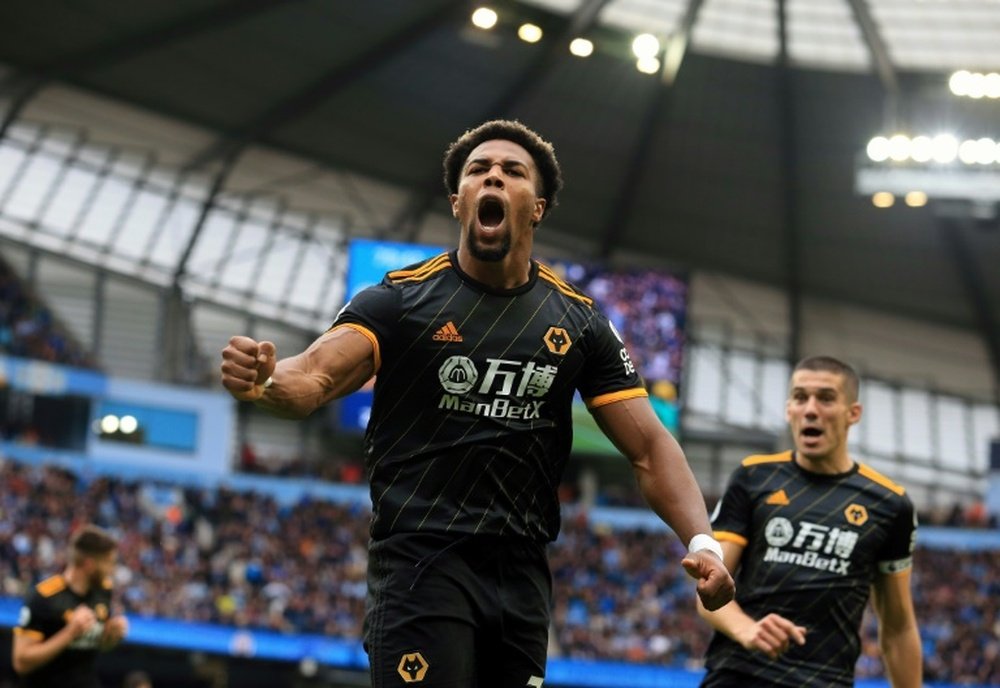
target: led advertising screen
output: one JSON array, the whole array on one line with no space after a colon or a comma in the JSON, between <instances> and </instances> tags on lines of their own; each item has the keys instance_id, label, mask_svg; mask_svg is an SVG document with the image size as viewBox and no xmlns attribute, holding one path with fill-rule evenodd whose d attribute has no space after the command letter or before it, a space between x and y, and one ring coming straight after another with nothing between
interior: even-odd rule
<instances>
[{"instance_id":1,"label":"led advertising screen","mask_svg":"<svg viewBox=\"0 0 1000 688\"><path fill-rule=\"evenodd\" d=\"M393 271L435 256L445 251L445 247L431 246L408 243L383 241L374 239L351 239L348 246L348 256L346 298L348 301L364 288L381 282L386 272Z\"/></svg>"}]
</instances>

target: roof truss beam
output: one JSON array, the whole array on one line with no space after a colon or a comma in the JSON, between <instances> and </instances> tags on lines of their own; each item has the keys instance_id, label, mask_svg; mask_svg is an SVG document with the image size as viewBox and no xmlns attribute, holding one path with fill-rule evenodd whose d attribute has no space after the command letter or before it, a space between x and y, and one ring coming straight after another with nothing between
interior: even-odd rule
<instances>
[{"instance_id":1,"label":"roof truss beam","mask_svg":"<svg viewBox=\"0 0 1000 688\"><path fill-rule=\"evenodd\" d=\"M875 70L884 88L890 99L890 118L895 119L896 102L900 92L899 80L890 56L887 45L871 13L866 0L847 0L856 21L860 29L871 56Z\"/></svg>"},{"instance_id":2,"label":"roof truss beam","mask_svg":"<svg viewBox=\"0 0 1000 688\"><path fill-rule=\"evenodd\" d=\"M192 158L188 168L199 168L220 157L229 157L235 151L239 153L252 144L265 138L276 130L306 115L341 90L401 53L438 26L449 20L468 4L465 0L442 0L414 21L406 24L345 63L333 66L306 87L273 104L262 113Z\"/></svg>"},{"instance_id":3,"label":"roof truss beam","mask_svg":"<svg viewBox=\"0 0 1000 688\"><path fill-rule=\"evenodd\" d=\"M634 213L635 200L639 190L639 183L651 151L657 123L668 108L673 86L684 58L692 29L702 7L703 0L689 0L677 30L669 40L663 56L660 78L652 81L649 102L642 116L637 137L619 186L617 196L607 220L600 244L599 255L601 259L607 260L613 251L615 242L620 240Z\"/></svg>"}]
</instances>

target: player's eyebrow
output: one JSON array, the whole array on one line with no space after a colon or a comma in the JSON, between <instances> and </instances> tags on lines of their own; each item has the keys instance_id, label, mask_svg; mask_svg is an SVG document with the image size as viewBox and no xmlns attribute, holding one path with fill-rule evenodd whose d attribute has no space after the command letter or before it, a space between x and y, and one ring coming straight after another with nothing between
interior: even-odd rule
<instances>
[{"instance_id":1,"label":"player's eyebrow","mask_svg":"<svg viewBox=\"0 0 1000 688\"><path fill-rule=\"evenodd\" d=\"M838 389L834 387L820 387L812 388L796 386L791 389L792 394L801 392L802 393L808 393L812 392L816 394L827 392L838 393Z\"/></svg>"},{"instance_id":2,"label":"player's eyebrow","mask_svg":"<svg viewBox=\"0 0 1000 688\"><path fill-rule=\"evenodd\" d=\"M516 158L505 158L498 161L505 167L517 166L526 169L528 164ZM476 164L488 166L497 162L485 157L477 157L479 158L469 160L466 165L466 169Z\"/></svg>"}]
</instances>

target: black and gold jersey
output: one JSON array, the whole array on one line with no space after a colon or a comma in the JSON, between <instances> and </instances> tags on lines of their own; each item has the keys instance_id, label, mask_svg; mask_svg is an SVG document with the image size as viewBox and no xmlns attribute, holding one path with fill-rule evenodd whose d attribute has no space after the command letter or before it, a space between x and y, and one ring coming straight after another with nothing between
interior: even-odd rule
<instances>
[{"instance_id":1,"label":"black and gold jersey","mask_svg":"<svg viewBox=\"0 0 1000 688\"><path fill-rule=\"evenodd\" d=\"M88 606L94 611L97 621L89 631L74 641L51 661L37 669L21 677L22 685L28 688L100 688L94 665L105 623L109 617L111 601L111 581L81 597L70 588L62 575L55 575L37 584L26 597L15 633L34 636L43 641L59 632L66 624L70 614L80 605Z\"/></svg>"},{"instance_id":2,"label":"black and gold jersey","mask_svg":"<svg viewBox=\"0 0 1000 688\"><path fill-rule=\"evenodd\" d=\"M762 684L781 686L852 686L854 681L854 669L859 653L858 629L875 575L896 573L911 567L916 528L914 507L902 487L862 463L844 474L822 475L800 468L790 451L778 454L747 457L735 471L711 519L716 538L744 545L737 577L737 601L751 618L759 619L773 611L808 629L805 646L793 646L776 661L746 650L719 632L715 633L708 651L707 664L710 669L735 671L759 679Z\"/></svg>"},{"instance_id":3,"label":"black and gold jersey","mask_svg":"<svg viewBox=\"0 0 1000 688\"><path fill-rule=\"evenodd\" d=\"M571 403L577 390L590 408L647 394L619 334L589 298L561 279L546 266L533 261L528 282L519 288L497 291L477 282L461 271L454 251L386 275L381 284L362 291L340 312L333 326L354 328L374 344L377 370L373 406L366 434L365 459L373 506L372 536L377 540L402 531L521 536L542 542L555 539L560 525L557 490L572 443Z\"/></svg>"}]
</instances>

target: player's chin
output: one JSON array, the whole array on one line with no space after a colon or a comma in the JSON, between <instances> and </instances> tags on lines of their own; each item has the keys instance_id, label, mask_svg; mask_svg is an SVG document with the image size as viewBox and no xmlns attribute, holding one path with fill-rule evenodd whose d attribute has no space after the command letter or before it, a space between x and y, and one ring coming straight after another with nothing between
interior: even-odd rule
<instances>
[{"instance_id":1,"label":"player's chin","mask_svg":"<svg viewBox=\"0 0 1000 688\"><path fill-rule=\"evenodd\" d=\"M797 452L802 456L812 459L820 458L828 452L828 448L820 437L799 436L795 443Z\"/></svg>"}]
</instances>

